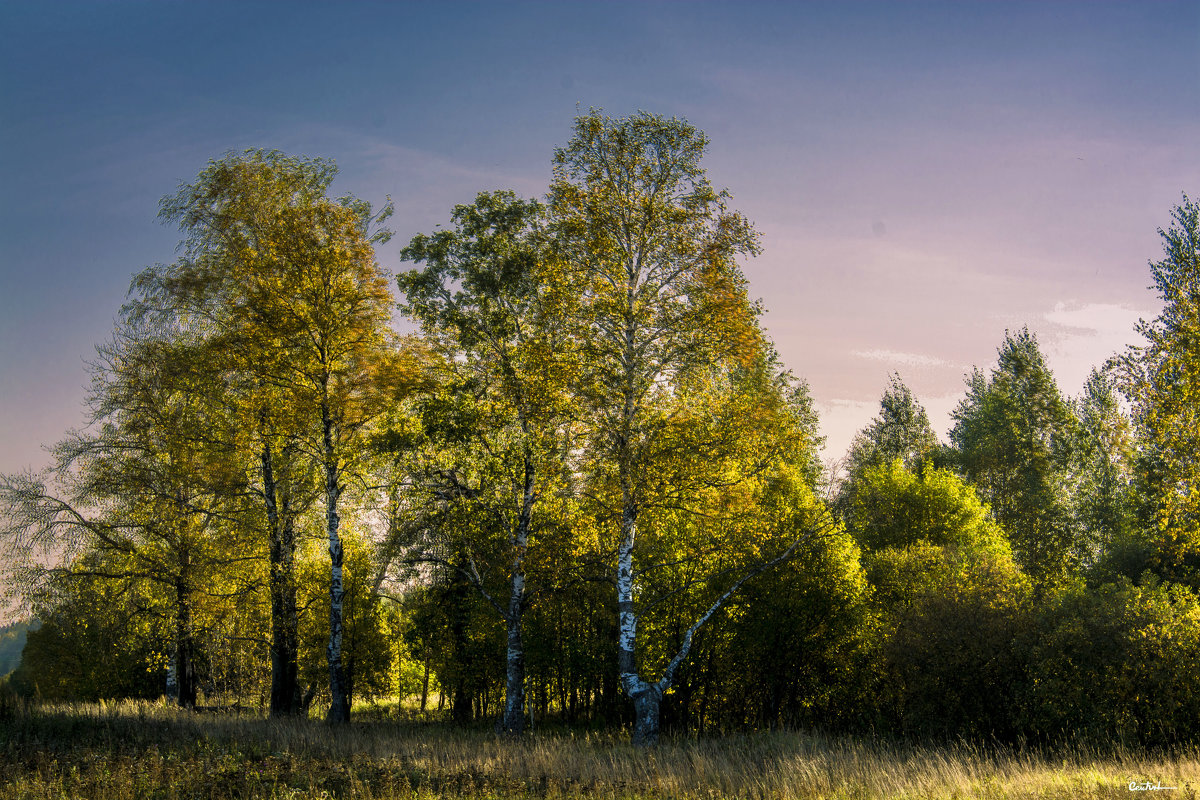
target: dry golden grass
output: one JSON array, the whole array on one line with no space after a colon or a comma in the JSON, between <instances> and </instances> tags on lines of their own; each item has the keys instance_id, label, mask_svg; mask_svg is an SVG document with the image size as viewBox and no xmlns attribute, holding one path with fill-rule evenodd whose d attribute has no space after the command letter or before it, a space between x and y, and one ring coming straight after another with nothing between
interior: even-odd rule
<instances>
[{"instance_id":1,"label":"dry golden grass","mask_svg":"<svg viewBox=\"0 0 1200 800\"><path fill-rule=\"evenodd\" d=\"M334 730L316 721L273 722L257 716L183 713L162 704L123 703L50 707L16 713L0 723L0 798L431 798L631 798L805 800L820 798L1193 798L1200 773L1200 753L1191 750L1159 755L1122 750L1105 753L1077 747L1055 753L1013 752L967 745L924 747L790 733L769 733L669 741L648 752L631 747L626 738L607 734L537 733L520 741L434 723L369 721ZM1130 784L1165 787L1154 791L1130 791Z\"/></svg>"}]
</instances>

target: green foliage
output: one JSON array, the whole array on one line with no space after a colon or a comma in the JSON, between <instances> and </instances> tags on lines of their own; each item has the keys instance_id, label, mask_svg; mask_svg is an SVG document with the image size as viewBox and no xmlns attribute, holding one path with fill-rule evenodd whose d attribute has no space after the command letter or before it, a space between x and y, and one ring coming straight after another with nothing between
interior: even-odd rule
<instances>
[{"instance_id":1,"label":"green foliage","mask_svg":"<svg viewBox=\"0 0 1200 800\"><path fill-rule=\"evenodd\" d=\"M714 191L700 164L708 139L688 122L645 113L615 119L593 112L576 119L574 137L554 155L554 175L549 195L552 232L559 257L580 273L584 288L575 315L583 367L575 386L576 401L590 428L594 477L613 481L624 498L616 501L627 510L662 502L654 487L680 488L655 480L655 455L664 452L659 436L674 410L671 389L694 373L701 382L721 361L752 365L762 354L763 335L756 322L759 308L748 300L738 257L758 252L757 234L745 218L727 208L728 193Z\"/></svg>"},{"instance_id":2,"label":"green foliage","mask_svg":"<svg viewBox=\"0 0 1200 800\"><path fill-rule=\"evenodd\" d=\"M401 252L402 259L427 265L398 275L397 281L404 297L402 311L421 323L428 337L442 339L450 347L473 355L523 364L548 343L521 329L527 325L547 331L545 324L572 297L565 282L566 274L551 256L545 231L545 209L537 200L523 201L510 192L479 193L474 204L456 206L452 213L454 228L429 235L417 234ZM541 359L547 362L553 354L541 352Z\"/></svg>"},{"instance_id":3,"label":"green foliage","mask_svg":"<svg viewBox=\"0 0 1200 800\"><path fill-rule=\"evenodd\" d=\"M894 374L890 379L890 385L881 398L879 415L863 430L857 434L851 444L846 461L846 484L851 485L869 468L888 464L899 459L906 468L920 472L920 465L940 446L937 437L930 424L927 413L898 375Z\"/></svg>"},{"instance_id":4,"label":"green foliage","mask_svg":"<svg viewBox=\"0 0 1200 800\"><path fill-rule=\"evenodd\" d=\"M503 692L505 671L504 644L504 626L494 611L458 570L446 570L433 586L415 592L406 600L405 611L410 615L411 625L406 630L406 643L411 653L424 653L436 675L437 683L449 700L451 717L462 724L498 711Z\"/></svg>"},{"instance_id":5,"label":"green foliage","mask_svg":"<svg viewBox=\"0 0 1200 800\"><path fill-rule=\"evenodd\" d=\"M527 607L548 582L548 576L528 570L546 546L567 546L545 535L563 530L546 522L545 500L565 492L572 439L570 385L578 371L577 342L569 335L567 307L578 299L578 286L552 252L545 229L545 208L535 201L523 202L509 192L481 193L473 205L454 208L455 230L416 236L401 254L407 260L426 263L425 269L404 273L397 279L406 299L401 309L420 321L426 338L434 343L442 389L434 403L421 402L422 418L431 444L423 464L413 467L416 503L459 504L476 525L427 525L425 561L447 561L429 550L445 550L468 566L477 589L487 596L508 626L505 730L519 734L524 728L525 657L521 623ZM507 586L485 585L485 573L507 578Z\"/></svg>"},{"instance_id":6,"label":"green foliage","mask_svg":"<svg viewBox=\"0 0 1200 800\"><path fill-rule=\"evenodd\" d=\"M891 614L889 633L882 646L886 709L901 732L926 736L951 737L967 735L1007 739L1015 733L1013 710L1017 678L1021 674L1022 660L1013 643L1025 628L1030 597L1029 585L1010 558L993 552L943 553L940 564L926 551L923 555L931 567L920 582L908 585L908 603ZM901 594L893 583L891 593ZM911 549L905 555L917 556Z\"/></svg>"},{"instance_id":7,"label":"green foliage","mask_svg":"<svg viewBox=\"0 0 1200 800\"><path fill-rule=\"evenodd\" d=\"M1160 577L1177 577L1177 562L1172 566L1164 560L1153 533L1154 523L1139 513L1146 510L1145 483L1138 480L1138 467L1145 459L1138 453L1135 433L1129 419L1120 407L1109 374L1093 370L1085 386L1084 394L1073 404L1081 426L1075 452L1076 477L1073 519L1085 578L1092 587L1125 579L1138 584L1145 575L1156 574Z\"/></svg>"},{"instance_id":8,"label":"green foliage","mask_svg":"<svg viewBox=\"0 0 1200 800\"><path fill-rule=\"evenodd\" d=\"M1024 728L1046 738L1080 734L1100 741L1113 740L1141 744L1165 745L1200 737L1200 604L1190 589L1150 581L1140 586L1122 580L1090 590L1077 585L1063 590L1040 608L1028 636L1021 638L1018 645L1026 655L1028 677L1019 702Z\"/></svg>"},{"instance_id":9,"label":"green foliage","mask_svg":"<svg viewBox=\"0 0 1200 800\"><path fill-rule=\"evenodd\" d=\"M757 233L743 216L728 209L728 192L715 192L700 163L708 142L704 134L685 121L642 112L616 120L594 111L576 119L572 139L556 152L548 203L556 253L577 275L583 291L571 314L582 365L573 389L586 448L581 470L589 511L604 523L600 541L616 576L619 681L636 708L635 742L648 745L657 739L660 702L692 645L693 637L749 575L788 556L797 539L784 543L775 534L789 525L763 523L754 502L764 480L812 459L797 416L790 376L780 368L757 320L762 308L749 299L738 259L758 252ZM669 599L680 613L675 637L669 637L645 614ZM718 591L708 576L727 575ZM723 561L728 549L740 569Z\"/></svg>"},{"instance_id":10,"label":"green foliage","mask_svg":"<svg viewBox=\"0 0 1200 800\"><path fill-rule=\"evenodd\" d=\"M887 548L904 548L918 544L990 552L998 556L1010 556L1010 548L1004 533L994 521L972 487L947 470L925 466L919 475L911 471L898 460L865 468L850 488L847 516L848 526L863 549L871 553Z\"/></svg>"},{"instance_id":11,"label":"green foliage","mask_svg":"<svg viewBox=\"0 0 1200 800\"><path fill-rule=\"evenodd\" d=\"M1145 579L1160 579L1157 570L1162 566L1158 551L1152 538L1139 529L1128 534L1113 539L1097 561L1084 575L1088 583L1092 587L1117 582L1123 578L1133 583L1140 583Z\"/></svg>"},{"instance_id":12,"label":"green foliage","mask_svg":"<svg viewBox=\"0 0 1200 800\"><path fill-rule=\"evenodd\" d=\"M610 582L601 579L598 566L590 560L578 559L566 553L555 553L556 569L561 576L555 592L531 609L527 617L526 636L529 675L532 689L529 701L536 711L537 718L545 718L556 710L564 721L577 724L616 725L626 719L625 698L620 696L617 680L615 603Z\"/></svg>"},{"instance_id":13,"label":"green foliage","mask_svg":"<svg viewBox=\"0 0 1200 800\"><path fill-rule=\"evenodd\" d=\"M265 582L266 563L259 557L242 564L240 570L224 570L205 585L196 603L194 624L196 643L197 672L207 703L258 706L269 694L271 677L269 643L270 618L269 599L265 593L253 589Z\"/></svg>"},{"instance_id":14,"label":"green foliage","mask_svg":"<svg viewBox=\"0 0 1200 800\"><path fill-rule=\"evenodd\" d=\"M173 265L145 270L134 282L144 299L132 307L138 316L174 318L206 334L206 342L217 356L211 368L226 378L226 402L234 411L235 438L250 469L261 468L260 497L266 510L272 604L273 646L277 675L294 674L295 628L292 516L286 502L294 489L301 505L313 490L296 482L317 472L324 500L330 569L330 720L346 722L351 712L341 657L342 547L339 505L348 480L366 471L368 428L421 381L419 356L399 342L389 325L393 306L387 279L375 257L374 245L391 237L381 224L392 212L390 201L377 215L367 202L347 196L334 200L327 191L337 169L330 160L293 158L277 151L250 150L210 162L197 179L163 201L160 216L181 226L183 255ZM304 453L310 473L283 460L279 485L271 476L272 449ZM285 713L297 711L298 691L291 685L273 693L273 709Z\"/></svg>"},{"instance_id":15,"label":"green foliage","mask_svg":"<svg viewBox=\"0 0 1200 800\"><path fill-rule=\"evenodd\" d=\"M992 373L973 373L948 448L940 448L922 406L894 375L875 420L855 438L834 519L820 499L819 422L806 384L786 371L763 329L739 261L758 252L758 234L700 167L708 138L686 121L642 113L614 120L594 111L578 117L570 143L556 151L546 203L492 191L454 208L448 229L413 237L402 256L418 266L399 276L403 309L422 329L407 341L389 330L393 302L373 248L389 236L366 202L329 196L334 163L257 150L218 158L161 206L185 236L178 261L142 272L94 371L93 426L58 445L51 474L0 477L0 516L16 588L42 591L20 665L4 685L51 700L159 695L169 663L181 665L181 703L270 704L283 717L300 707L295 671L345 720L353 697L433 700L459 723L496 715L508 695L503 728L517 732L526 720L634 726L634 741L653 741L659 707L681 731L787 726L856 728L926 737L1054 738L1078 732L1147 745L1200 739L1200 601L1178 582L1200 581L1197 409L1200 405L1200 209L1185 197L1153 271L1165 312L1142 328L1150 343L1090 377L1081 398L1064 402L1032 333L1007 334ZM428 786L426 765L396 767L401 793ZM0 717L25 723L34 717L0 691ZM1134 408L1132 432L1108 378L1115 373ZM602 780L587 784L620 793L632 784ZM749 793L770 795L761 768ZM11 635L0 630L0 673Z\"/></svg>"},{"instance_id":16,"label":"green foliage","mask_svg":"<svg viewBox=\"0 0 1200 800\"><path fill-rule=\"evenodd\" d=\"M1182 203L1172 210L1172 226L1159 232L1164 247L1164 259L1150 264L1154 285L1164 306L1158 318L1138 323L1138 332L1147 338L1146 346L1130 348L1124 356L1112 359L1111 365L1120 375L1122 390L1131 403L1139 440L1138 481L1145 504L1144 518L1153 532L1155 569L1162 576L1200 586L1200 459L1195 458L1200 449L1200 206L1184 195Z\"/></svg>"},{"instance_id":17,"label":"green foliage","mask_svg":"<svg viewBox=\"0 0 1200 800\"><path fill-rule=\"evenodd\" d=\"M895 616L909 607L917 597L935 589L942 574L947 569L947 553L943 546L919 542L908 546L887 548L863 554L862 564L872 590L873 607L884 619L893 620Z\"/></svg>"},{"instance_id":18,"label":"green foliage","mask_svg":"<svg viewBox=\"0 0 1200 800\"><path fill-rule=\"evenodd\" d=\"M771 374L771 365L765 362L754 369L714 370L704 382L681 387L680 396L684 403L657 443L660 454L651 483L661 494L661 506L641 511L639 567L640 628L646 632L641 659L643 669L653 674L666 668L682 644L681 634L740 578L799 540L809 541L829 517L813 493L807 395L799 393L789 396L786 376ZM823 546L818 541L800 547Z\"/></svg>"},{"instance_id":19,"label":"green foliage","mask_svg":"<svg viewBox=\"0 0 1200 800\"><path fill-rule=\"evenodd\" d=\"M749 582L727 609L728 620L704 633L672 699L691 706L675 713L702 729L789 726L845 727L860 723L863 709L859 692L862 667L873 626L867 581L859 562L859 550L851 537L838 527L801 551L791 561Z\"/></svg>"},{"instance_id":20,"label":"green foliage","mask_svg":"<svg viewBox=\"0 0 1200 800\"><path fill-rule=\"evenodd\" d=\"M872 592L872 607L879 621L874 647L874 679L869 670L861 676L863 690L877 685L877 695L867 700L883 724L910 734L944 737L967 733L1008 737L1014 730L1010 715L1012 679L1021 666L1011 644L1022 623L1029 585L1013 561L1009 542L971 486L952 473L926 463L918 476L897 460L863 470L849 489L847 516L853 533L864 549L863 564Z\"/></svg>"},{"instance_id":21,"label":"green foliage","mask_svg":"<svg viewBox=\"0 0 1200 800\"><path fill-rule=\"evenodd\" d=\"M343 636L341 657L344 667L348 699L390 697L399 693L398 676L400 622L394 603L375 592L374 581L376 570L369 547L350 530L342 538L344 547L342 616ZM317 689L316 698L329 703L329 668L326 651L329 640L329 565L311 551L299 562L297 572L301 605L305 610L300 619L300 675L303 682Z\"/></svg>"},{"instance_id":22,"label":"green foliage","mask_svg":"<svg viewBox=\"0 0 1200 800\"><path fill-rule=\"evenodd\" d=\"M163 607L163 597L154 595L154 585L129 581L91 581L87 572L103 568L103 562L95 558L78 564L76 569L57 578L51 591L34 606L41 626L28 632L20 666L9 678L10 685L21 694L46 700L95 700L126 697L160 697L163 693L171 645L169 621L157 610Z\"/></svg>"},{"instance_id":23,"label":"green foliage","mask_svg":"<svg viewBox=\"0 0 1200 800\"><path fill-rule=\"evenodd\" d=\"M1078 437L1078 424L1068 404L1063 400L1034 335L1026 329L1007 335L999 351L998 365L988 378L977 369L969 379L967 396L954 412L955 425L950 435L964 474L975 487L1009 537L1018 562L1037 582L1050 584L1065 577L1081 561L1081 545L1071 524L1071 478L1072 448Z\"/></svg>"},{"instance_id":24,"label":"green foliage","mask_svg":"<svg viewBox=\"0 0 1200 800\"><path fill-rule=\"evenodd\" d=\"M784 372L789 384L782 391L787 404L789 425L798 435L796 442L788 456L799 470L805 484L816 493L823 477L823 466L820 455L827 439L820 432L819 417L807 382ZM772 350L772 359L777 361L778 357Z\"/></svg>"},{"instance_id":25,"label":"green foliage","mask_svg":"<svg viewBox=\"0 0 1200 800\"><path fill-rule=\"evenodd\" d=\"M1072 522L1080 561L1084 567L1090 566L1131 538L1138 529L1135 488L1133 480L1136 454L1130 422L1120 407L1112 384L1105 374L1093 370L1085 385L1083 395L1072 404L1079 422L1079 437L1073 452L1075 476Z\"/></svg>"}]
</instances>

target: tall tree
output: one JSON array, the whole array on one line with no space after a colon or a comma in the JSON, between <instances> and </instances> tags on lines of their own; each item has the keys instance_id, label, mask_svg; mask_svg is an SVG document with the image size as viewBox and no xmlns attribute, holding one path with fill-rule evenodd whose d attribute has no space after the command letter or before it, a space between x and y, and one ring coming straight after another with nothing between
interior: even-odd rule
<instances>
[{"instance_id":1,"label":"tall tree","mask_svg":"<svg viewBox=\"0 0 1200 800\"><path fill-rule=\"evenodd\" d=\"M564 310L572 298L564 272L551 255L545 230L545 208L536 201L522 201L510 192L480 193L473 204L454 207L454 229L414 237L402 254L405 260L426 264L424 269L404 273L397 279L406 299L401 308L419 322L441 358L444 387L463 401L442 407L470 413L474 422L465 438L454 432L441 438L437 462L426 464L421 482L425 489L445 498L470 502L485 516L484 529L499 528L505 541L498 571L507 577L507 599L495 598L480 569L480 558L488 549L463 538L449 544L450 556L437 559L447 566L465 558L466 575L495 607L506 623L506 697L500 728L519 735L525 724L525 653L521 620L532 595L527 579L528 556L540 531L536 515L540 504L562 488L570 446L569 382L573 361ZM446 545L446 530L439 526L439 544ZM444 428L444 420L433 420L435 428Z\"/></svg>"},{"instance_id":2,"label":"tall tree","mask_svg":"<svg viewBox=\"0 0 1200 800\"><path fill-rule=\"evenodd\" d=\"M938 440L924 408L897 374L893 374L880 402L880 412L872 422L855 436L848 455L847 469L851 477L865 468L888 464L899 458L908 469L918 468L921 459L937 448Z\"/></svg>"},{"instance_id":3,"label":"tall tree","mask_svg":"<svg viewBox=\"0 0 1200 800\"><path fill-rule=\"evenodd\" d=\"M246 430L257 431L255 448L272 558L273 625L285 633L274 638L277 662L287 662L277 674L285 685L272 689L281 710L295 711L294 540L276 465L288 446L303 454L316 471L324 500L330 567L330 631L327 651L331 690L330 722L346 722L350 712L341 661L343 548L340 539L340 510L347 479L354 475L364 429L387 407L407 374L389 328L392 302L386 277L376 261L373 246L390 235L378 226L391 212L390 204L374 215L366 202L350 197L331 199L327 190L337 171L331 160L292 158L276 151L251 150L212 161L195 182L163 201L161 215L184 231L183 257L169 267L146 272L139 281L165 307L188 314L223 344L243 394ZM287 443L276 452L271 444L281 430Z\"/></svg>"},{"instance_id":4,"label":"tall tree","mask_svg":"<svg viewBox=\"0 0 1200 800\"><path fill-rule=\"evenodd\" d=\"M967 396L953 413L955 424L950 434L966 477L972 482L1010 538L1016 559L1035 580L1045 583L1063 577L1077 562L1078 552L1071 523L1071 480L1072 448L1077 440L1078 422L1060 392L1033 334L1026 329L1007 335L999 351L998 363L989 378L977 369L969 379Z\"/></svg>"},{"instance_id":5,"label":"tall tree","mask_svg":"<svg viewBox=\"0 0 1200 800\"><path fill-rule=\"evenodd\" d=\"M1121 388L1131 403L1139 440L1139 481L1148 500L1148 510L1157 533L1159 557L1167 573L1195 582L1200 566L1200 442L1200 205L1183 195L1183 202L1172 210L1172 223L1166 231L1159 229L1165 257L1150 265L1155 287L1164 307L1156 319L1140 321L1136 329L1148 340L1144 346L1133 347L1111 363L1120 376Z\"/></svg>"},{"instance_id":6,"label":"tall tree","mask_svg":"<svg viewBox=\"0 0 1200 800\"><path fill-rule=\"evenodd\" d=\"M1079 422L1079 440L1074 449L1076 481L1074 493L1074 520L1079 562L1090 567L1116 543L1124 540L1134 533L1137 524L1134 480L1135 444L1130 421L1120 406L1113 383L1105 373L1093 369L1080 396L1072 403Z\"/></svg>"},{"instance_id":7,"label":"tall tree","mask_svg":"<svg viewBox=\"0 0 1200 800\"><path fill-rule=\"evenodd\" d=\"M920 471L921 463L938 449L939 444L924 408L897 374L893 374L880 402L880 412L867 427L855 435L846 458L845 473L837 503L844 513L851 492L866 470L883 465L889 465L898 458L907 469Z\"/></svg>"},{"instance_id":8,"label":"tall tree","mask_svg":"<svg viewBox=\"0 0 1200 800\"><path fill-rule=\"evenodd\" d=\"M723 375L746 378L739 391L758 380L765 409L773 405L766 397L779 388L764 376L764 343L737 259L758 252L757 235L746 218L727 208L728 194L714 190L699 164L708 139L687 122L643 113L615 120L594 112L576 119L573 139L555 153L550 205L559 251L580 274L585 288L579 314L583 361L578 397L591 431L592 491L616 528L615 566L619 622L618 663L621 685L636 707L634 741L650 745L657 739L662 696L689 650L694 634L750 575L735 580L692 624L658 680L647 680L640 672L637 640L639 567L639 547L654 530L638 527L650 511L670 506L685 510L690 498L719 483L729 486L768 466L778 454L738 462L735 437L753 438L714 408L710 416L686 408L686 388ZM798 540L753 570L790 556ZM754 413L742 422L763 421ZM732 468L718 477L718 465Z\"/></svg>"},{"instance_id":9,"label":"tall tree","mask_svg":"<svg viewBox=\"0 0 1200 800\"><path fill-rule=\"evenodd\" d=\"M58 576L62 579L156 584L166 596L171 618L175 699L181 706L194 706L197 698L194 615L198 598L217 570L247 556L230 538L240 484L223 438L226 421L220 409L209 402L213 376L198 366L196 341L183 330L146 327L124 320L93 366L92 429L71 434L54 448L54 463L46 476L3 476L0 486L8 544L14 545L26 570L26 587L41 577ZM46 570L45 559L68 559L64 567Z\"/></svg>"}]
</instances>

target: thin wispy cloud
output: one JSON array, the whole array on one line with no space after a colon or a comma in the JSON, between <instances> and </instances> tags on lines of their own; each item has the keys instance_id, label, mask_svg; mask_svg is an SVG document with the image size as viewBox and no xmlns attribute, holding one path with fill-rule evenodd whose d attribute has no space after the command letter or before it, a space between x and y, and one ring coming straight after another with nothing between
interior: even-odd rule
<instances>
[{"instance_id":1,"label":"thin wispy cloud","mask_svg":"<svg viewBox=\"0 0 1200 800\"><path fill-rule=\"evenodd\" d=\"M1132 336L1134 327L1140 318L1146 315L1146 312L1124 304L1103 303L1069 304L1061 301L1055 304L1053 310L1044 314L1044 318L1055 325L1076 332L1098 336L1116 335L1121 336Z\"/></svg>"},{"instance_id":2,"label":"thin wispy cloud","mask_svg":"<svg viewBox=\"0 0 1200 800\"><path fill-rule=\"evenodd\" d=\"M895 365L926 368L935 367L950 367L955 365L939 357L921 354L901 352L883 349L874 349L870 350L854 350L851 355L858 358L877 361Z\"/></svg>"},{"instance_id":3,"label":"thin wispy cloud","mask_svg":"<svg viewBox=\"0 0 1200 800\"><path fill-rule=\"evenodd\" d=\"M1060 301L1042 317L1048 325L1042 326L1043 347L1054 370L1060 390L1067 394L1075 394L1080 391L1091 369L1100 366L1111 356L1125 351L1128 345L1142 343L1144 339L1134 330L1139 318L1155 316L1153 311L1112 303L1069 303Z\"/></svg>"}]
</instances>

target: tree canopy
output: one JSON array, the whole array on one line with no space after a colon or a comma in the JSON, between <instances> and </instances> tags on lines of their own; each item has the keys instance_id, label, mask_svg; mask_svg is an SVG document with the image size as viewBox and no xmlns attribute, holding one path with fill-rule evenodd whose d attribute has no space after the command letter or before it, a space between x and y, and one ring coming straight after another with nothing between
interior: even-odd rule
<instances>
[{"instance_id":1,"label":"tree canopy","mask_svg":"<svg viewBox=\"0 0 1200 800\"><path fill-rule=\"evenodd\" d=\"M1052 581L1064 576L1079 557L1075 534L1069 522L1072 449L1076 440L1078 422L1060 392L1034 335L1026 329L1008 334L998 352L998 364L989 377L977 370L969 377L967 396L953 413L955 424L950 436L965 476L974 484L1011 540L1017 561L1038 580Z\"/></svg>"},{"instance_id":2,"label":"tree canopy","mask_svg":"<svg viewBox=\"0 0 1200 800\"><path fill-rule=\"evenodd\" d=\"M1156 319L1141 321L1136 329L1148 340L1144 346L1131 348L1112 362L1120 375L1123 391L1131 404L1139 436L1138 463L1149 516L1153 518L1159 565L1167 574L1194 582L1200 562L1200 412L1200 206L1185 195L1181 204L1172 210L1172 225L1158 231L1163 243L1163 259L1150 263L1151 276L1164 309Z\"/></svg>"},{"instance_id":3,"label":"tree canopy","mask_svg":"<svg viewBox=\"0 0 1200 800\"><path fill-rule=\"evenodd\" d=\"M378 257L391 207L333 195L334 162L259 149L223 155L162 202L162 217L182 233L177 260L138 272L111 339L98 349L86 428L64 435L45 473L0 476L0 514L5 576L37 617L9 687L48 700L162 695L182 705L245 704L292 716L319 708L329 723L345 724L356 699L467 724L487 718L512 735L555 724L625 727L636 744L653 745L663 728L701 732L783 726L1040 742L1069 733L1156 745L1200 740L1194 684L1200 657L1200 504L1196 488L1200 211L1186 196L1163 235L1165 258L1150 265L1164 313L1139 327L1148 340L1093 372L1077 398L1064 397L1032 332L1006 332L994 368L971 373L947 445L939 444L923 406L898 375L891 375L876 417L853 439L843 480L822 475L817 405L772 345L746 271L760 236L704 172L707 137L687 121L643 112L616 119L595 111L577 117L569 140L552 154L552 181L540 200L492 189L448 210L446 226L414 235L399 252L408 265L393 286ZM392 328L397 309L415 326L404 338Z\"/></svg>"}]
</instances>

